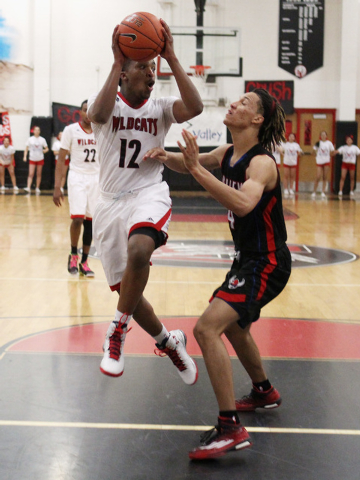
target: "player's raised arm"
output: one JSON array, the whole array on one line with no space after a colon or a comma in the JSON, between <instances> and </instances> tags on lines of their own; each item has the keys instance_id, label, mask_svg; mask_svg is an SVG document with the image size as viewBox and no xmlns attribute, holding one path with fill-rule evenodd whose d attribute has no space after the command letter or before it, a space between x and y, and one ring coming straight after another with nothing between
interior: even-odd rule
<instances>
[{"instance_id":1,"label":"player's raised arm","mask_svg":"<svg viewBox=\"0 0 360 480\"><path fill-rule=\"evenodd\" d=\"M251 165L248 169L248 179L245 181L240 190L236 190L220 181L203 167L200 161L196 139L190 132L183 130L182 135L185 142L185 148L179 141L178 144L183 156L186 167L193 176L217 201L240 217L243 217L253 210L261 198L264 190L275 187L277 179L277 173L275 163L270 157L262 155L254 158Z\"/></svg>"},{"instance_id":2,"label":"player's raised arm","mask_svg":"<svg viewBox=\"0 0 360 480\"><path fill-rule=\"evenodd\" d=\"M188 174L189 172L184 162L184 157L182 152L173 152L167 151L159 147L147 151L143 158L145 160L151 158L165 164L170 169L179 173ZM223 145L209 152L203 153L199 153L199 162L206 170L213 170L221 166L221 161L225 152L230 145Z\"/></svg>"},{"instance_id":3,"label":"player's raised arm","mask_svg":"<svg viewBox=\"0 0 360 480\"><path fill-rule=\"evenodd\" d=\"M112 40L112 48L114 57L114 61L111 70L105 83L96 98L93 104L91 104L87 113L91 122L101 124L105 124L109 119L113 109L118 89L121 74L125 58L120 49L119 44L119 40L118 24L113 31Z\"/></svg>"},{"instance_id":4,"label":"player's raised arm","mask_svg":"<svg viewBox=\"0 0 360 480\"><path fill-rule=\"evenodd\" d=\"M169 28L165 21L161 19L161 22L164 28L165 42L165 46L161 55L168 63L173 73L180 92L181 98L174 103L173 110L174 116L177 122L181 123L198 115L203 111L203 104L200 96L198 92L190 78L186 73L180 63L174 51L173 42L173 38Z\"/></svg>"}]
</instances>

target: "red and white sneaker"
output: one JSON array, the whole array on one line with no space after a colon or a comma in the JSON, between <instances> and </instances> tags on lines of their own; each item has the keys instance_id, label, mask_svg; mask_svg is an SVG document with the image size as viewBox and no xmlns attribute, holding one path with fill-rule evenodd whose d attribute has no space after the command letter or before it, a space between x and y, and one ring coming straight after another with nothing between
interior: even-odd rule
<instances>
[{"instance_id":1,"label":"red and white sneaker","mask_svg":"<svg viewBox=\"0 0 360 480\"><path fill-rule=\"evenodd\" d=\"M230 425L219 418L219 424L209 431L201 435L200 440L200 446L192 450L189 454L190 459L195 460L203 460L221 457L222 456L231 451L237 451L253 446L249 435L246 429L240 424L234 424Z\"/></svg>"},{"instance_id":2,"label":"red and white sneaker","mask_svg":"<svg viewBox=\"0 0 360 480\"><path fill-rule=\"evenodd\" d=\"M87 277L94 277L95 274L94 273L89 267L87 260L84 262L79 264L79 274Z\"/></svg>"},{"instance_id":3,"label":"red and white sneaker","mask_svg":"<svg viewBox=\"0 0 360 480\"><path fill-rule=\"evenodd\" d=\"M181 330L175 330L170 332L169 338L164 341L163 344L156 344L155 354L161 357L168 356L178 370L179 375L186 384L191 385L195 384L198 378L198 369L196 363L187 353L186 348L187 339L185 333Z\"/></svg>"},{"instance_id":4,"label":"red and white sneaker","mask_svg":"<svg viewBox=\"0 0 360 480\"><path fill-rule=\"evenodd\" d=\"M78 255L72 254L70 254L68 258L68 271L70 274L75 275L78 273L78 259L79 259Z\"/></svg>"},{"instance_id":5,"label":"red and white sneaker","mask_svg":"<svg viewBox=\"0 0 360 480\"><path fill-rule=\"evenodd\" d=\"M128 331L126 322L122 323L113 320L108 329L103 346L104 355L100 365L101 372L108 376L117 377L122 376L124 369L124 356L122 352L126 335Z\"/></svg>"},{"instance_id":6,"label":"red and white sneaker","mask_svg":"<svg viewBox=\"0 0 360 480\"><path fill-rule=\"evenodd\" d=\"M272 409L276 408L280 406L282 401L281 397L278 391L273 387L269 390L265 392L260 391L254 387L253 387L249 395L244 396L240 399L236 401L236 407L237 411L254 411L258 408Z\"/></svg>"}]
</instances>

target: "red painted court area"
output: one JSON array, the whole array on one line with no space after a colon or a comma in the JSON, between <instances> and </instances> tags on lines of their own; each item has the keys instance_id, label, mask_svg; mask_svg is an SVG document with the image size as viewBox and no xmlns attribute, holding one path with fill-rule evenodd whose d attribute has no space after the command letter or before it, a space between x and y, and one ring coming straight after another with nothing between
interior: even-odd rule
<instances>
[{"instance_id":1,"label":"red painted court area","mask_svg":"<svg viewBox=\"0 0 360 480\"><path fill-rule=\"evenodd\" d=\"M355 360L360 358L360 325L354 324L292 319L262 318L253 325L252 332L261 352L262 357L273 358L321 359ZM102 344L109 322L105 322L57 329L34 335L14 343L6 350L10 352L38 352L102 354ZM131 321L132 330L127 334L124 353L133 354L153 355L154 350L154 340L135 323ZM192 334L192 330L197 319L193 317L177 317L173 318L163 318L162 321L169 331L180 327L187 335L188 339L187 350L190 355L202 355L199 347ZM230 355L236 355L229 343L225 339Z\"/></svg>"}]
</instances>

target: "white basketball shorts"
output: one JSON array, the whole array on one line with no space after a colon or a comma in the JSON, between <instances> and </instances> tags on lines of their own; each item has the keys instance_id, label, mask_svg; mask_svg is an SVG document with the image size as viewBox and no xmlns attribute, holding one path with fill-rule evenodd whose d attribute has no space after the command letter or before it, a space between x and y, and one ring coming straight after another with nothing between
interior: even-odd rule
<instances>
[{"instance_id":1,"label":"white basketball shorts","mask_svg":"<svg viewBox=\"0 0 360 480\"><path fill-rule=\"evenodd\" d=\"M68 190L68 196L71 218L83 218L90 219L93 217L96 205L99 195L99 178L98 174L82 174L70 170L68 176L67 182Z\"/></svg>"},{"instance_id":2,"label":"white basketball shorts","mask_svg":"<svg viewBox=\"0 0 360 480\"><path fill-rule=\"evenodd\" d=\"M138 227L151 227L166 234L166 238L171 216L171 200L167 183L162 182L130 193L114 194L101 193L95 211L93 222L93 238L95 247L104 269L107 280L111 290L118 290L127 262L127 251L129 234Z\"/></svg>"}]
</instances>

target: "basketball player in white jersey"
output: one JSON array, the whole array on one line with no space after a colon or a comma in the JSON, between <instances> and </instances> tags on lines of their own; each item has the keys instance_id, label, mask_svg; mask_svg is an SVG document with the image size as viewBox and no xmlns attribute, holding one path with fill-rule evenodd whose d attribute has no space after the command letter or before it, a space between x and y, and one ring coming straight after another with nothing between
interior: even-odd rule
<instances>
[{"instance_id":1,"label":"basketball player in white jersey","mask_svg":"<svg viewBox=\"0 0 360 480\"><path fill-rule=\"evenodd\" d=\"M0 189L2 193L6 190L5 183L5 169L8 169L9 174L13 185L13 189L14 193L18 193L19 190L16 184L16 179L14 171L14 159L15 149L10 143L10 139L6 136L3 141L3 145L0 146L0 179L1 187Z\"/></svg>"},{"instance_id":2,"label":"basketball player in white jersey","mask_svg":"<svg viewBox=\"0 0 360 480\"><path fill-rule=\"evenodd\" d=\"M92 219L99 193L99 165L96 142L90 121L87 116L87 99L80 106L81 121L65 127L62 137L55 173L55 185L53 199L56 206L60 206L64 198L61 186L65 168L66 158L70 153L71 159L68 180L68 196L70 209L71 223L70 229L71 251L68 258L68 270L70 274L75 275L79 272L83 276L93 277L94 273L88 265L88 259L92 238ZM83 225L83 252L79 265L78 244Z\"/></svg>"},{"instance_id":3,"label":"basketball player in white jersey","mask_svg":"<svg viewBox=\"0 0 360 480\"><path fill-rule=\"evenodd\" d=\"M124 356L122 352L129 322L132 318L155 339L160 356L168 355L176 366L181 377L186 384L194 384L197 379L197 366L186 351L186 335L180 330L168 331L159 320L143 294L149 276L151 255L155 249L166 243L171 211L171 202L168 185L162 181L162 166L155 160L142 161L144 154L151 148L164 145L165 136L172 123L181 123L202 113L203 105L198 92L178 61L173 48L173 39L168 26L161 20L166 41L162 55L167 61L173 73L179 89L181 98L172 97L156 99L150 98L155 82L155 64L154 60L138 62L126 59L119 48L117 26L113 31L112 44L114 60L110 73L101 91L89 98L89 117L92 123L100 154L100 197L94 216L94 242L111 289L120 293L114 320L109 326L104 345L104 356L100 366L101 373L116 377L122 375L124 368Z\"/></svg>"}]
</instances>

